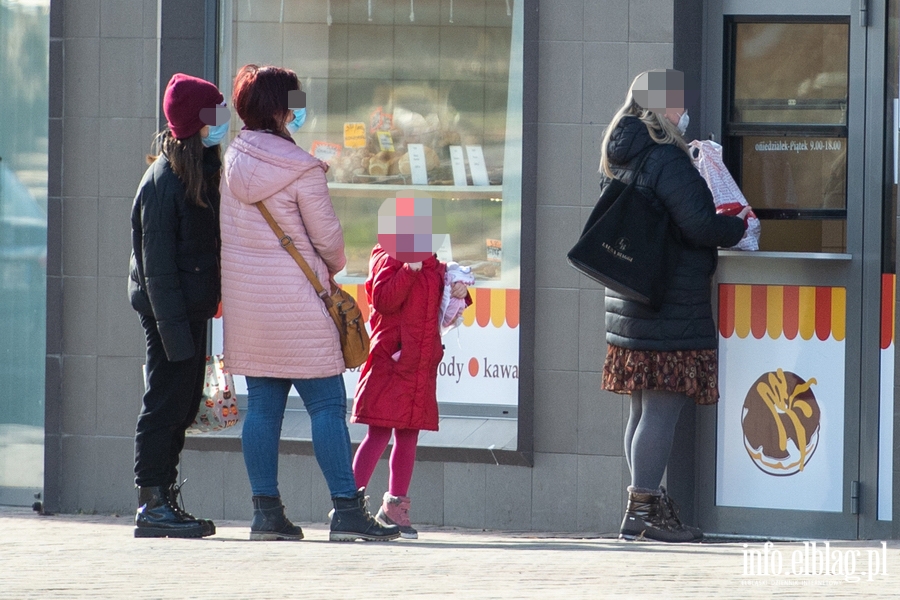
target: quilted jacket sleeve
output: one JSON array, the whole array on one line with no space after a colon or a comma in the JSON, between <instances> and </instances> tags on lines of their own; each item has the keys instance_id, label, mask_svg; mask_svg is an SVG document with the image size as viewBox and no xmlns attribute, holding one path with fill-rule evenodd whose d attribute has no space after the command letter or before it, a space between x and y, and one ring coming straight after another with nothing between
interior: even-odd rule
<instances>
[{"instance_id":1,"label":"quilted jacket sleeve","mask_svg":"<svg viewBox=\"0 0 900 600\"><path fill-rule=\"evenodd\" d=\"M184 299L180 284L176 259L178 218L174 193L165 183L152 178L140 190L143 266L147 292L160 335L168 360L174 362L191 358L195 353Z\"/></svg>"},{"instance_id":2,"label":"quilted jacket sleeve","mask_svg":"<svg viewBox=\"0 0 900 600\"><path fill-rule=\"evenodd\" d=\"M716 214L714 201L705 180L693 166L687 154L672 145L656 151L664 155L660 157L661 166L654 190L656 196L662 201L681 233L685 242L697 247L728 247L737 244L744 232L744 224L740 218Z\"/></svg>"},{"instance_id":3,"label":"quilted jacket sleeve","mask_svg":"<svg viewBox=\"0 0 900 600\"><path fill-rule=\"evenodd\" d=\"M385 315L395 313L401 309L419 273L411 269L404 263L390 257L386 254L383 254L370 265L370 271L374 274L372 286L372 303L375 310Z\"/></svg>"},{"instance_id":4,"label":"quilted jacket sleeve","mask_svg":"<svg viewBox=\"0 0 900 600\"><path fill-rule=\"evenodd\" d=\"M345 250L342 229L334 210L327 186L324 170L318 164L305 172L295 183L300 214L310 240L319 256L323 259L331 276L340 271L346 264Z\"/></svg>"}]
</instances>

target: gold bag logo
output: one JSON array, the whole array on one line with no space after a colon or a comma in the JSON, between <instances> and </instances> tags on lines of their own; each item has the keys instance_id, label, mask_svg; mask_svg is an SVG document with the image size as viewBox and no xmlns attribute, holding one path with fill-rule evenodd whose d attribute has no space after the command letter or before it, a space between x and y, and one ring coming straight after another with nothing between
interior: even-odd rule
<instances>
[{"instance_id":1,"label":"gold bag logo","mask_svg":"<svg viewBox=\"0 0 900 600\"><path fill-rule=\"evenodd\" d=\"M756 466L766 473L777 476L790 476L802 471L816 450L819 440L821 412L811 387L817 383L814 377L806 381L794 373L780 369L775 372L764 373L752 384L746 396L742 411L742 426L745 448Z\"/></svg>"}]
</instances>

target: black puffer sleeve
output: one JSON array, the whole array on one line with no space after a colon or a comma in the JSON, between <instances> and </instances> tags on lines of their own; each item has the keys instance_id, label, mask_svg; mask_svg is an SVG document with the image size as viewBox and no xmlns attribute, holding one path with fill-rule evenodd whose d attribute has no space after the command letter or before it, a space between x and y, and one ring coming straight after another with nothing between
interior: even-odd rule
<instances>
[{"instance_id":1,"label":"black puffer sleeve","mask_svg":"<svg viewBox=\"0 0 900 600\"><path fill-rule=\"evenodd\" d=\"M179 216L176 199L177 190L172 190L168 181L153 177L139 190L141 211L143 270L147 293L168 360L174 362L191 358L195 352L189 324L184 296L181 288L176 259Z\"/></svg>"},{"instance_id":2,"label":"black puffer sleeve","mask_svg":"<svg viewBox=\"0 0 900 600\"><path fill-rule=\"evenodd\" d=\"M655 196L664 204L674 223L680 231L684 242L697 247L728 247L736 245L742 237L745 229L742 219L736 217L716 214L713 198L706 182L691 162L687 154L674 145L663 145L654 151L658 162L657 177L654 187Z\"/></svg>"}]
</instances>

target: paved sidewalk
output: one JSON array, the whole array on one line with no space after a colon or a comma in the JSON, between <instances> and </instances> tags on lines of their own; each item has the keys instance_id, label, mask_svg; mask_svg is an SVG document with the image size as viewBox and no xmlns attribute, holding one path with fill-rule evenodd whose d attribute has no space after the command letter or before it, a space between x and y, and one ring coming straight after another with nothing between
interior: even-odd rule
<instances>
[{"instance_id":1,"label":"paved sidewalk","mask_svg":"<svg viewBox=\"0 0 900 600\"><path fill-rule=\"evenodd\" d=\"M829 574L812 575L802 542L778 542L766 550L762 543L713 543L678 545L582 538L566 534L538 534L421 527L419 539L380 543L329 543L325 524L302 524L307 539L301 542L248 542L249 522L219 521L217 535L203 540L134 539L130 516L65 515L39 516L25 509L0 507L0 598L205 598L216 599L457 597L462 598L692 598L898 598L900 586L900 542L831 542ZM744 551L755 550L775 570L781 556L783 568L789 572L794 558L796 575L744 574ZM878 556L878 566L870 581L868 570Z\"/></svg>"}]
</instances>

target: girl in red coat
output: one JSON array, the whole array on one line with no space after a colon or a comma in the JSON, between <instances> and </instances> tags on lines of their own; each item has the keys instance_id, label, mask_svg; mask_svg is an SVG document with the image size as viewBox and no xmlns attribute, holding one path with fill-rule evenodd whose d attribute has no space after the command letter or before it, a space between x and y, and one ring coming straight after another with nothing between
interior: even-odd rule
<instances>
[{"instance_id":1,"label":"girl in red coat","mask_svg":"<svg viewBox=\"0 0 900 600\"><path fill-rule=\"evenodd\" d=\"M390 473L389 487L376 518L385 524L398 524L403 538L416 539L417 532L410 524L408 491L413 471L419 430L438 430L438 409L436 396L437 370L444 353L440 338L441 306L446 266L433 255L422 262L405 263L393 257L379 244L372 251L368 278L365 285L367 299L371 309L371 350L357 386L351 422L369 424L368 433L356 452L353 467L357 487L366 486L393 433L394 441L389 463ZM453 283L450 293L457 298L468 298L467 287L462 283Z\"/></svg>"}]
</instances>

